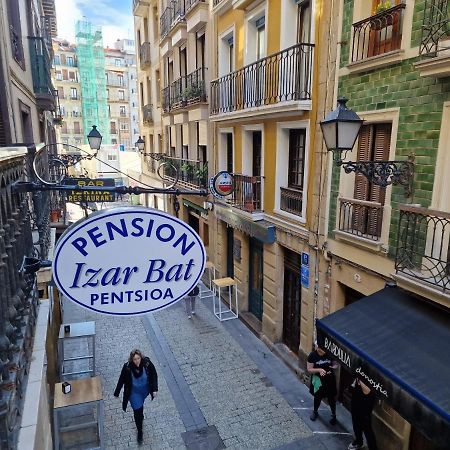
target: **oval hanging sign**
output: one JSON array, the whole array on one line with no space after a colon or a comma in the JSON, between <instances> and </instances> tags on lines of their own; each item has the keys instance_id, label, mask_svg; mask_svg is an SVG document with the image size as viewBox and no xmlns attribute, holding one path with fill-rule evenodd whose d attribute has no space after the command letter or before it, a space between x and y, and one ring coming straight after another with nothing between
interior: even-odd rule
<instances>
[{"instance_id":1,"label":"oval hanging sign","mask_svg":"<svg viewBox=\"0 0 450 450\"><path fill-rule=\"evenodd\" d=\"M120 207L96 212L68 228L58 241L53 262L53 275L55 283L63 295L82 306L100 313L115 315L139 315L159 310L173 304L184 297L197 285L204 271L206 255L203 243L197 233L183 221L161 211L142 207Z\"/></svg>"},{"instance_id":2,"label":"oval hanging sign","mask_svg":"<svg viewBox=\"0 0 450 450\"><path fill-rule=\"evenodd\" d=\"M233 175L226 171L222 171L217 173L214 177L211 178L210 183L210 189L213 195L217 198L223 199L226 196L231 195L234 189Z\"/></svg>"}]
</instances>

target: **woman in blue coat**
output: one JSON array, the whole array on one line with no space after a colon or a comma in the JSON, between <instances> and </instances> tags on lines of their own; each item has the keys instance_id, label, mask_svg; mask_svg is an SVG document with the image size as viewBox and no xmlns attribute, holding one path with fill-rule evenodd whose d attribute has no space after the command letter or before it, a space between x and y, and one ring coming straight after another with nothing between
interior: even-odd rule
<instances>
[{"instance_id":1,"label":"woman in blue coat","mask_svg":"<svg viewBox=\"0 0 450 450\"><path fill-rule=\"evenodd\" d=\"M138 443L142 443L143 439L143 408L145 400L150 393L152 400L154 399L158 390L157 372L153 364L148 357L145 357L140 350L136 349L131 352L127 363L124 364L114 393L114 397L118 397L123 386L124 388L123 400L122 407L125 412L129 401L134 412L134 418L137 430L137 437Z\"/></svg>"}]
</instances>

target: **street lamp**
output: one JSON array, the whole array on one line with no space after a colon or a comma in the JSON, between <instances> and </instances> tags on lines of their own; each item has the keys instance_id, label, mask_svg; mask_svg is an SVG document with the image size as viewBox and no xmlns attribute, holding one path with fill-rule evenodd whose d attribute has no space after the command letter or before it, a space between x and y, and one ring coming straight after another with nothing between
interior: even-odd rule
<instances>
[{"instance_id":1,"label":"street lamp","mask_svg":"<svg viewBox=\"0 0 450 450\"><path fill-rule=\"evenodd\" d=\"M338 167L342 167L347 175L352 172L361 174L367 178L369 182L384 188L390 185L402 185L405 190L405 194L408 198L412 192L412 183L414 172L414 156L410 155L407 161L343 161L342 154L352 150L360 131L363 121L356 113L346 107L347 98L342 97L338 99L338 107L329 113L320 123L327 150L332 152L335 163Z\"/></svg>"},{"instance_id":2,"label":"street lamp","mask_svg":"<svg viewBox=\"0 0 450 450\"><path fill-rule=\"evenodd\" d=\"M102 138L102 136L97 129L96 125L93 125L91 130L87 136L88 140L91 150L93 150L97 151L100 149Z\"/></svg>"},{"instance_id":3,"label":"street lamp","mask_svg":"<svg viewBox=\"0 0 450 450\"><path fill-rule=\"evenodd\" d=\"M135 146L137 147L139 152L144 152L145 148L145 142L140 135L137 141L136 140Z\"/></svg>"},{"instance_id":4,"label":"street lamp","mask_svg":"<svg viewBox=\"0 0 450 450\"><path fill-rule=\"evenodd\" d=\"M346 107L347 99L343 97L338 99L338 107L334 110L328 113L324 120L320 122L321 127L327 149L333 153L335 161L337 165L342 165L342 152L351 151L355 143L361 128L363 121L355 112Z\"/></svg>"}]
</instances>

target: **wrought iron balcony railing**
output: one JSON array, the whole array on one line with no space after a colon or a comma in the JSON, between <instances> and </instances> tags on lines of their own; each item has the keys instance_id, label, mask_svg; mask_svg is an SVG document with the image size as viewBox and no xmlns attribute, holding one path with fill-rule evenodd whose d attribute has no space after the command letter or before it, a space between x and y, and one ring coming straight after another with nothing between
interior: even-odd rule
<instances>
[{"instance_id":1,"label":"wrought iron balcony railing","mask_svg":"<svg viewBox=\"0 0 450 450\"><path fill-rule=\"evenodd\" d=\"M186 78L187 77L183 76L171 83L170 88L170 110L180 108L186 105L184 94L186 87Z\"/></svg>"},{"instance_id":2,"label":"wrought iron balcony railing","mask_svg":"<svg viewBox=\"0 0 450 450\"><path fill-rule=\"evenodd\" d=\"M42 37L29 37L29 46L33 84L33 88L39 108L53 111L55 108L55 104L54 89L51 78L51 61L45 41Z\"/></svg>"},{"instance_id":3,"label":"wrought iron balcony railing","mask_svg":"<svg viewBox=\"0 0 450 450\"><path fill-rule=\"evenodd\" d=\"M149 66L150 66L151 60L151 47L150 42L145 42L140 45L139 53L140 57L140 68L143 69Z\"/></svg>"},{"instance_id":4,"label":"wrought iron balcony railing","mask_svg":"<svg viewBox=\"0 0 450 450\"><path fill-rule=\"evenodd\" d=\"M161 39L164 39L177 24L185 21L186 7L185 0L171 0L166 8L160 18L160 29Z\"/></svg>"},{"instance_id":5,"label":"wrought iron balcony railing","mask_svg":"<svg viewBox=\"0 0 450 450\"><path fill-rule=\"evenodd\" d=\"M401 205L397 241L397 247L395 265L397 273L403 274L414 278L446 292L450 291L450 213L407 205Z\"/></svg>"},{"instance_id":6,"label":"wrought iron balcony railing","mask_svg":"<svg viewBox=\"0 0 450 450\"><path fill-rule=\"evenodd\" d=\"M421 55L428 56L437 56L442 51L449 50L450 45L448 41L450 37L450 4L449 0L426 0L425 3L423 15L422 34L420 47L419 51Z\"/></svg>"},{"instance_id":7,"label":"wrought iron balcony railing","mask_svg":"<svg viewBox=\"0 0 450 450\"><path fill-rule=\"evenodd\" d=\"M197 4L200 3L205 3L205 0L185 0L185 11L186 13Z\"/></svg>"},{"instance_id":8,"label":"wrought iron balcony railing","mask_svg":"<svg viewBox=\"0 0 450 450\"><path fill-rule=\"evenodd\" d=\"M301 43L266 57L211 82L211 114L215 115L240 110L291 101L311 99L311 81L314 45Z\"/></svg>"},{"instance_id":9,"label":"wrought iron balcony railing","mask_svg":"<svg viewBox=\"0 0 450 450\"><path fill-rule=\"evenodd\" d=\"M163 39L167 36L170 31L171 27L171 16L172 14L170 4L164 11L161 15L160 20L160 31L161 39Z\"/></svg>"},{"instance_id":10,"label":"wrought iron balcony railing","mask_svg":"<svg viewBox=\"0 0 450 450\"><path fill-rule=\"evenodd\" d=\"M353 199L339 198L339 213L338 230L356 236L372 240L378 242L381 236L383 213L383 207L381 203L372 202Z\"/></svg>"},{"instance_id":11,"label":"wrought iron balcony railing","mask_svg":"<svg viewBox=\"0 0 450 450\"><path fill-rule=\"evenodd\" d=\"M233 174L234 184L234 190L231 197L231 205L241 210L251 213L262 211L262 190L263 176L249 176L241 174Z\"/></svg>"},{"instance_id":12,"label":"wrought iron balcony railing","mask_svg":"<svg viewBox=\"0 0 450 450\"><path fill-rule=\"evenodd\" d=\"M146 123L151 123L153 122L152 113L153 105L151 104L147 104L142 107L142 114L143 122Z\"/></svg>"},{"instance_id":13,"label":"wrought iron balcony railing","mask_svg":"<svg viewBox=\"0 0 450 450\"><path fill-rule=\"evenodd\" d=\"M213 7L216 7L220 2L221 4L222 0L213 0Z\"/></svg>"},{"instance_id":14,"label":"wrought iron balcony railing","mask_svg":"<svg viewBox=\"0 0 450 450\"><path fill-rule=\"evenodd\" d=\"M162 106L163 112L167 113L168 112L170 111L170 86L166 86L168 87L163 88L161 93L162 101Z\"/></svg>"},{"instance_id":15,"label":"wrought iron balcony railing","mask_svg":"<svg viewBox=\"0 0 450 450\"><path fill-rule=\"evenodd\" d=\"M281 195L280 209L287 212L292 214L302 216L303 200L303 191L291 188L280 187Z\"/></svg>"},{"instance_id":16,"label":"wrought iron balcony railing","mask_svg":"<svg viewBox=\"0 0 450 450\"><path fill-rule=\"evenodd\" d=\"M352 58L352 62L360 61L365 59L383 54L400 48L401 46L403 19L403 11L406 5L403 3L400 4L353 24Z\"/></svg>"},{"instance_id":17,"label":"wrought iron balcony railing","mask_svg":"<svg viewBox=\"0 0 450 450\"><path fill-rule=\"evenodd\" d=\"M171 163L164 166L162 177L173 182L176 176L174 168L178 171L178 185L195 188L205 188L207 184L208 172L207 163L200 161L167 156L164 156L163 161Z\"/></svg>"}]
</instances>

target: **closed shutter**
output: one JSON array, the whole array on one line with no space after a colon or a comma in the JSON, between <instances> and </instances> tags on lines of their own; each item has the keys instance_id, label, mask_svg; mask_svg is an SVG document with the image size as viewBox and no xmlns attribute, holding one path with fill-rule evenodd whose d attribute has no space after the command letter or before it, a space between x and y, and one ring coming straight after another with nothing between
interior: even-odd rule
<instances>
[{"instance_id":1,"label":"closed shutter","mask_svg":"<svg viewBox=\"0 0 450 450\"><path fill-rule=\"evenodd\" d=\"M182 127L182 145L187 146L189 146L189 125L187 124L183 124Z\"/></svg>"},{"instance_id":2,"label":"closed shutter","mask_svg":"<svg viewBox=\"0 0 450 450\"><path fill-rule=\"evenodd\" d=\"M170 146L176 148L176 126L171 126L170 129Z\"/></svg>"},{"instance_id":3,"label":"closed shutter","mask_svg":"<svg viewBox=\"0 0 450 450\"><path fill-rule=\"evenodd\" d=\"M205 121L200 121L198 124L198 145L208 146L207 145L207 122Z\"/></svg>"}]
</instances>

